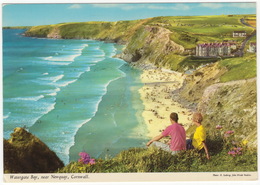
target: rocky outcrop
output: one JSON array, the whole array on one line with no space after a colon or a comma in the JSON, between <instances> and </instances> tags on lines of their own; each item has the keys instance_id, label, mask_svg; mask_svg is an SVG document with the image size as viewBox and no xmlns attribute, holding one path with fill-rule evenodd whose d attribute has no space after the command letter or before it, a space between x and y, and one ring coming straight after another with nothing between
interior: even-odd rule
<instances>
[{"instance_id":1,"label":"rocky outcrop","mask_svg":"<svg viewBox=\"0 0 260 185\"><path fill-rule=\"evenodd\" d=\"M142 63L151 63L159 67L165 66L163 61L167 61L170 57L169 56L174 53L182 53L186 49L182 46L174 42L170 39L170 35L172 32L165 28L157 26L144 25L135 33L131 39L123 52L119 57L128 62L133 63L137 62Z\"/></svg>"},{"instance_id":2,"label":"rocky outcrop","mask_svg":"<svg viewBox=\"0 0 260 185\"><path fill-rule=\"evenodd\" d=\"M222 68L221 69L218 67L218 63L215 63L201 68L195 71L190 75L187 75L187 76L181 89L178 90L178 92L173 92L179 94L179 98L182 99L186 100L190 102L197 103L199 102L204 91L207 87L220 81L219 79L226 71L226 69Z\"/></svg>"},{"instance_id":3,"label":"rocky outcrop","mask_svg":"<svg viewBox=\"0 0 260 185\"><path fill-rule=\"evenodd\" d=\"M63 162L59 159L55 153L48 148L48 146L41 141L36 137L27 131L23 128L15 128L13 133L11 134L11 138L7 140L4 139L4 172L7 173L48 173L53 172L60 168L64 167Z\"/></svg>"},{"instance_id":4,"label":"rocky outcrop","mask_svg":"<svg viewBox=\"0 0 260 185\"><path fill-rule=\"evenodd\" d=\"M53 28L47 36L47 38L60 39L61 39L60 31L58 27L54 27L56 28Z\"/></svg>"}]
</instances>

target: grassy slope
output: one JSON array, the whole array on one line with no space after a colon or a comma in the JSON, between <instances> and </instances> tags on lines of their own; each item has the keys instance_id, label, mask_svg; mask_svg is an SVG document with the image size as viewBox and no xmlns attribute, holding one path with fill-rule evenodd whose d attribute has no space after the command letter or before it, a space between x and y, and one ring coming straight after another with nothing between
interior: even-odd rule
<instances>
[{"instance_id":1,"label":"grassy slope","mask_svg":"<svg viewBox=\"0 0 260 185\"><path fill-rule=\"evenodd\" d=\"M249 149L244 146L241 154L234 157L227 153L234 148L226 141L224 142L220 137L212 139L208 138L207 142L209 147L211 158L208 162L204 153L199 154L197 151L193 150L185 151L177 155L173 156L169 153L151 147L147 149L141 148L134 148L120 152L115 158L101 159L96 159L96 164L92 165L87 164L83 164L79 162L72 162L65 167L58 170L58 173L116 173L121 172L125 173L134 172L222 172L235 171L233 172L244 171L257 171L257 153L256 149Z\"/></svg>"},{"instance_id":2,"label":"grassy slope","mask_svg":"<svg viewBox=\"0 0 260 185\"><path fill-rule=\"evenodd\" d=\"M256 77L256 68L257 70L256 63L256 54L251 54L247 53L244 57L237 58L233 58L222 60L219 63L220 67L226 67L228 70L228 72L226 73L220 78L221 82L226 82L236 80L247 79L251 78Z\"/></svg>"},{"instance_id":3,"label":"grassy slope","mask_svg":"<svg viewBox=\"0 0 260 185\"><path fill-rule=\"evenodd\" d=\"M229 17L226 15L222 15L220 16L189 16L165 17L161 17L155 18L150 21L150 24L161 23L165 24L166 28L173 32L171 37L173 41L184 46L187 49L195 47L197 43L208 42L220 41L227 40L233 40L242 41L242 38L232 38L232 31L246 31L248 35L254 30L247 27L240 23L240 19L244 17L240 15L234 15L233 17Z\"/></svg>"},{"instance_id":4,"label":"grassy slope","mask_svg":"<svg viewBox=\"0 0 260 185\"><path fill-rule=\"evenodd\" d=\"M229 17L225 15L221 16L193 16L157 17L148 19L140 20L129 21L107 22L93 22L71 23L66 23L53 25L37 26L32 27L28 32L29 33L39 35L43 35L47 36L47 31L55 27L59 27L61 31L63 38L72 38L81 37L79 38L97 37L97 39L107 37L115 38L119 37L123 37L129 40L136 30L142 25L160 26L169 29L172 33L171 39L177 43L182 45L187 49L195 47L197 43L203 42L220 41L228 39L236 40L241 42L241 38L232 38L232 31L245 31L249 34L254 30L245 26L240 23L240 19L246 16L241 15L234 15L233 17Z\"/></svg>"},{"instance_id":5,"label":"grassy slope","mask_svg":"<svg viewBox=\"0 0 260 185\"><path fill-rule=\"evenodd\" d=\"M129 40L132 35L135 31L142 23L146 21L147 20L137 20L135 21L129 21L107 22L91 22L69 23L64 23L52 25L49 25L35 26L30 29L26 32L26 35L30 36L47 37L47 36L52 30L57 29L60 31L59 33L63 39L89 39L106 40L117 41L121 40L123 43Z\"/></svg>"}]
</instances>

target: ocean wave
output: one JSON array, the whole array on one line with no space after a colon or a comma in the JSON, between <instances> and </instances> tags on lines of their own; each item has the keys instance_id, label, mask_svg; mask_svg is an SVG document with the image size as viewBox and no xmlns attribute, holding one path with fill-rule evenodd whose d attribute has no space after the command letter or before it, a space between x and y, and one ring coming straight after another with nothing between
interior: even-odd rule
<instances>
[{"instance_id":1,"label":"ocean wave","mask_svg":"<svg viewBox=\"0 0 260 185\"><path fill-rule=\"evenodd\" d=\"M56 96L57 94L58 93L55 92L47 94L49 96Z\"/></svg>"},{"instance_id":2,"label":"ocean wave","mask_svg":"<svg viewBox=\"0 0 260 185\"><path fill-rule=\"evenodd\" d=\"M10 116L11 112L9 112L5 115L3 115L3 119L6 119Z\"/></svg>"},{"instance_id":3,"label":"ocean wave","mask_svg":"<svg viewBox=\"0 0 260 185\"><path fill-rule=\"evenodd\" d=\"M56 82L60 80L64 77L63 73L62 75L53 76L49 76L44 78L38 78L39 80L50 81L55 83Z\"/></svg>"},{"instance_id":4,"label":"ocean wave","mask_svg":"<svg viewBox=\"0 0 260 185\"><path fill-rule=\"evenodd\" d=\"M61 56L63 55L56 56L52 56L44 57L41 59L48 61L54 61L59 62L59 61L63 62L61 61L66 62L73 62L75 58L81 55L81 51L80 53L77 53L73 55L66 55L64 56L65 55Z\"/></svg>"},{"instance_id":5,"label":"ocean wave","mask_svg":"<svg viewBox=\"0 0 260 185\"><path fill-rule=\"evenodd\" d=\"M81 54L82 56L82 50L86 47L88 47L88 44L83 44L78 48L72 49L69 51L74 51L73 53L75 54L67 55L62 55L56 52L55 55L56 56L50 56L41 58L44 60L58 62L74 62L76 57L80 56ZM66 65L71 64L69 63L62 63L62 64L59 65ZM55 63L51 63L51 64L55 64L58 65L60 64Z\"/></svg>"},{"instance_id":6,"label":"ocean wave","mask_svg":"<svg viewBox=\"0 0 260 185\"><path fill-rule=\"evenodd\" d=\"M47 62L48 65L67 65L71 64L71 62L67 63L69 62ZM45 64L46 64L46 63L45 62Z\"/></svg>"},{"instance_id":7,"label":"ocean wave","mask_svg":"<svg viewBox=\"0 0 260 185\"><path fill-rule=\"evenodd\" d=\"M108 52L110 53L110 57L112 57L116 55L117 50L113 44L112 51Z\"/></svg>"},{"instance_id":8,"label":"ocean wave","mask_svg":"<svg viewBox=\"0 0 260 185\"><path fill-rule=\"evenodd\" d=\"M38 93L44 94L46 96L55 96L58 94L56 93L60 91L60 88L55 88L57 89L50 89L35 91Z\"/></svg>"},{"instance_id":9,"label":"ocean wave","mask_svg":"<svg viewBox=\"0 0 260 185\"><path fill-rule=\"evenodd\" d=\"M65 87L72 83L73 83L77 81L77 79L69 81L67 81L57 84L60 86L58 87Z\"/></svg>"},{"instance_id":10,"label":"ocean wave","mask_svg":"<svg viewBox=\"0 0 260 185\"><path fill-rule=\"evenodd\" d=\"M38 96L24 97L10 98L4 99L5 102L10 102L25 101L37 101L45 97L43 96L45 95L40 95Z\"/></svg>"},{"instance_id":11,"label":"ocean wave","mask_svg":"<svg viewBox=\"0 0 260 185\"><path fill-rule=\"evenodd\" d=\"M74 130L73 132L63 131L60 133L63 135L70 135L72 136L67 138L72 138L68 141L67 139L67 144L62 151L58 152L63 155L65 154L66 158L65 161L62 161L66 164L70 163L69 162L69 153L70 149L75 143L75 137L78 130L80 128L85 124L89 122L92 118L89 118L85 120L79 120L74 122L73 125L75 125ZM70 122L69 124L71 124ZM66 123L65 125L67 125Z\"/></svg>"},{"instance_id":12,"label":"ocean wave","mask_svg":"<svg viewBox=\"0 0 260 185\"><path fill-rule=\"evenodd\" d=\"M65 76L63 75L59 75L55 77L54 78L53 82L56 82L60 80Z\"/></svg>"}]
</instances>

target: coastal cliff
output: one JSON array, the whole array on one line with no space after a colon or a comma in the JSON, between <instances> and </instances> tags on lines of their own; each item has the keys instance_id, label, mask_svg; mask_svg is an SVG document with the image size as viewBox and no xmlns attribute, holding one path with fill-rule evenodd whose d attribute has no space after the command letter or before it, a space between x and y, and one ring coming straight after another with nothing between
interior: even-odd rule
<instances>
[{"instance_id":1,"label":"coastal cliff","mask_svg":"<svg viewBox=\"0 0 260 185\"><path fill-rule=\"evenodd\" d=\"M205 122L208 129L210 135L218 124L219 125L224 126L226 130L232 130L236 133L237 139L242 141L246 141L248 146L255 147L257 146L257 103L257 99L256 78L253 78L245 80L240 80L223 83L218 83L207 87L204 92L198 104L198 110L204 115L204 124Z\"/></svg>"},{"instance_id":2,"label":"coastal cliff","mask_svg":"<svg viewBox=\"0 0 260 185\"><path fill-rule=\"evenodd\" d=\"M57 156L54 152L50 150L46 144L30 133L23 128L15 128L13 133L11 134L11 138L7 140L4 139L4 172L7 173L48 173L53 172L60 168L64 167L63 163Z\"/></svg>"},{"instance_id":3,"label":"coastal cliff","mask_svg":"<svg viewBox=\"0 0 260 185\"><path fill-rule=\"evenodd\" d=\"M196 70L191 74L186 76L186 77L181 88L172 92L173 96L173 99L191 108L200 112L204 115L204 119L203 123L206 127L209 135L214 133L217 125L221 125L226 130L235 130L237 137L241 140L246 140L251 147L257 147L257 127L256 112L257 108L256 101L257 97L256 80L256 61L253 59L256 55L250 55L239 59L238 58L223 60L200 68ZM255 66L244 74L243 73L245 66L251 66ZM225 67L232 64L233 67ZM232 70L236 70L235 74Z\"/></svg>"},{"instance_id":4,"label":"coastal cliff","mask_svg":"<svg viewBox=\"0 0 260 185\"><path fill-rule=\"evenodd\" d=\"M169 63L170 65L170 60L175 53L179 53L179 54L183 53L185 49L183 46L176 43L170 39L171 31L165 28L157 26L151 26L147 25L141 27L136 34L132 37L130 41L127 45L123 53L118 56L128 62L137 63L142 64L149 63L153 64L158 67L163 67L170 68Z\"/></svg>"}]
</instances>

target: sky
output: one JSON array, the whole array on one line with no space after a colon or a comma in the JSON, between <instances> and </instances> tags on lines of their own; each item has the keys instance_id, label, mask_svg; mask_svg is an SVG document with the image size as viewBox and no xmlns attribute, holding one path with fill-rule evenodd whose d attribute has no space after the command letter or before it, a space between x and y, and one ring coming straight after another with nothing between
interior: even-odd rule
<instances>
[{"instance_id":1,"label":"sky","mask_svg":"<svg viewBox=\"0 0 260 185\"><path fill-rule=\"evenodd\" d=\"M204 3L203 2L197 3L193 2L185 3L181 2L177 3L125 3L115 4L117 3L102 3L94 4L80 3L76 4L60 3L21 3L22 4L14 3L8 4L9 0L6 4L2 4L2 26L29 26L55 24L65 22L77 22L100 21L108 21L131 20L141 19L159 16L185 16L208 15L235 14L256 14L256 3L245 2L237 3L224 2Z\"/></svg>"}]
</instances>

